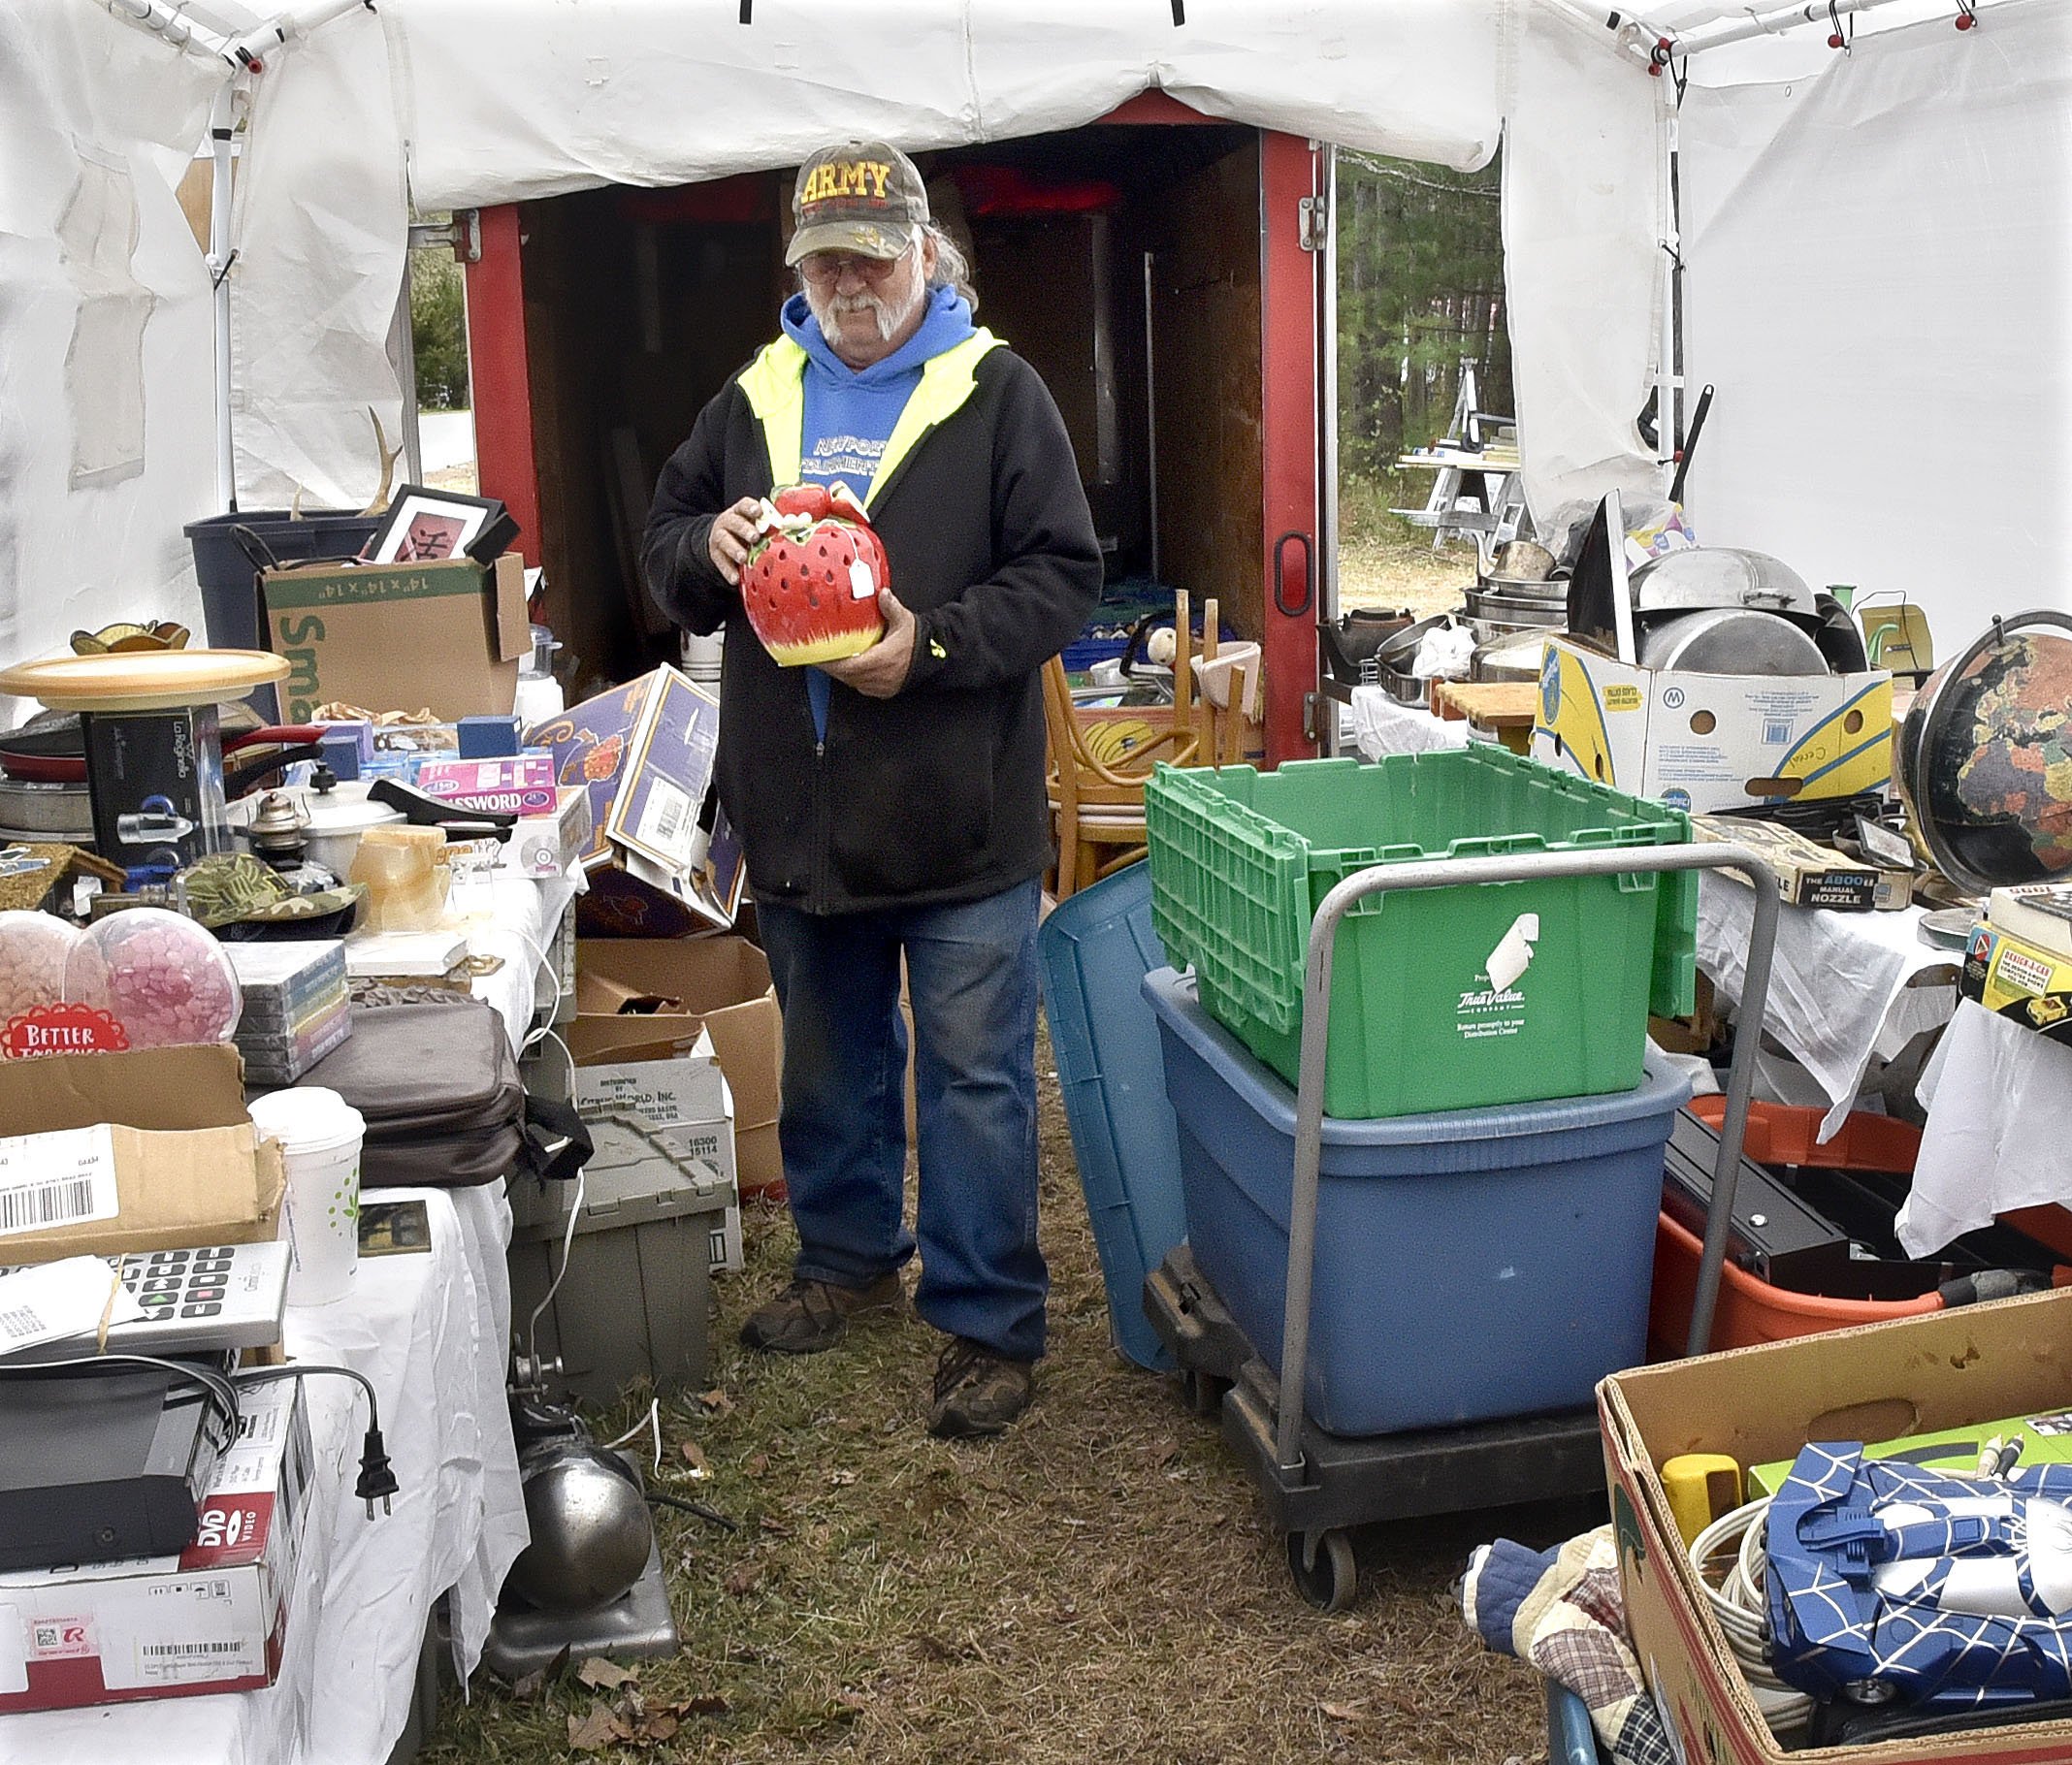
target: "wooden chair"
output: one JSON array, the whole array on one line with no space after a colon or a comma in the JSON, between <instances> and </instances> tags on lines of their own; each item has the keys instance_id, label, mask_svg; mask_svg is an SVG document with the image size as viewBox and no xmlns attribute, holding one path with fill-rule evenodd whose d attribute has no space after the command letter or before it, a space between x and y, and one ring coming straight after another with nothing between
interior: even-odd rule
<instances>
[{"instance_id":1,"label":"wooden chair","mask_svg":"<svg viewBox=\"0 0 2072 1765\"><path fill-rule=\"evenodd\" d=\"M1191 690L1192 658L1183 594L1177 629L1174 707L1134 707L1122 712L1084 710L1075 705L1061 658L1052 657L1042 669L1051 774L1051 800L1055 819L1058 856L1054 895L1059 900L1144 854L1146 844L1143 787L1160 761L1181 765L1202 764L1208 754ZM1151 726L1151 733L1120 754L1105 751L1093 740L1102 726L1126 720Z\"/></svg>"}]
</instances>

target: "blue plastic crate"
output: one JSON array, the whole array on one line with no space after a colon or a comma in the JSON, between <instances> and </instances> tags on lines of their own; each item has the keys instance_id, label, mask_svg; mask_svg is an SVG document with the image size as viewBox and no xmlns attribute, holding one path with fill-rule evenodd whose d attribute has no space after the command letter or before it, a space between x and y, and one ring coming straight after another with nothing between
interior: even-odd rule
<instances>
[{"instance_id":1,"label":"blue plastic crate","mask_svg":"<svg viewBox=\"0 0 2072 1765\"><path fill-rule=\"evenodd\" d=\"M1586 1406L1601 1377L1643 1360L1666 1142L1689 1083L1651 1051L1643 1082L1632 1092L1371 1120L1324 1120L1306 1398L1310 1418L1331 1433L1364 1436ZM1192 980L1161 968L1143 982L1160 1029L1168 1094L1176 1116L1188 1239L1194 1260L1255 1351L1279 1368L1292 1184L1295 1093L1202 1010Z\"/></svg>"},{"instance_id":2,"label":"blue plastic crate","mask_svg":"<svg viewBox=\"0 0 2072 1765\"><path fill-rule=\"evenodd\" d=\"M1175 1364L1144 1314L1144 1279L1185 1236L1177 1130L1166 1091L1156 1022L1143 990L1144 975L1166 961L1151 924L1149 870L1140 862L1067 898L1051 913L1037 935L1045 1003L1066 1115L1106 1286L1116 1347L1147 1369L1172 1370Z\"/></svg>"}]
</instances>

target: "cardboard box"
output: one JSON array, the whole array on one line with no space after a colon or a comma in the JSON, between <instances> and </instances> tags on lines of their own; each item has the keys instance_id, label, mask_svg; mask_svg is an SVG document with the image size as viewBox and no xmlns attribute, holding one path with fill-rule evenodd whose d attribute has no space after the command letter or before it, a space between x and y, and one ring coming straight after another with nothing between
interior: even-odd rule
<instances>
[{"instance_id":1,"label":"cardboard box","mask_svg":"<svg viewBox=\"0 0 2072 1765\"><path fill-rule=\"evenodd\" d=\"M1974 927L1959 976L1959 994L1982 1003L1985 1009L2067 1045L2072 1045L2072 959L2001 930L1988 921Z\"/></svg>"},{"instance_id":2,"label":"cardboard box","mask_svg":"<svg viewBox=\"0 0 2072 1765\"><path fill-rule=\"evenodd\" d=\"M743 1197L782 1191L782 1160L777 1141L783 1031L766 958L756 947L737 937L679 940L580 940L577 948L576 1015L566 1035L577 1068L673 1060L692 1054L701 1034L708 1036L733 1101L736 1175ZM652 1009L664 1004L682 1008L666 1011Z\"/></svg>"},{"instance_id":3,"label":"cardboard box","mask_svg":"<svg viewBox=\"0 0 2072 1765\"><path fill-rule=\"evenodd\" d=\"M553 752L558 783L586 789L591 797L593 834L582 857L591 886L578 908L585 929L618 937L671 937L730 927L746 882L744 856L713 796L711 786L719 724L718 701L681 673L665 666L582 703L527 732L527 744Z\"/></svg>"},{"instance_id":4,"label":"cardboard box","mask_svg":"<svg viewBox=\"0 0 2072 1765\"><path fill-rule=\"evenodd\" d=\"M322 562L267 571L262 578L270 648L292 664L288 679L277 689L284 722L308 722L319 705L339 702L373 712L429 708L441 720L512 711L520 660L532 650L521 557L507 552L487 568L467 559L426 563L348 564Z\"/></svg>"},{"instance_id":5,"label":"cardboard box","mask_svg":"<svg viewBox=\"0 0 2072 1765\"><path fill-rule=\"evenodd\" d=\"M1613 1374L1599 1387L1599 1407L1628 1628L1654 1698L1687 1759L1730 1765L1778 1765L1804 1756L1831 1765L1941 1765L1944 1761L2029 1763L2072 1757L2072 1722L2038 1723L1794 1754L1774 1742L1696 1584L1658 1470L1667 1458L1694 1452L1725 1453L1744 1466L1791 1458L1809 1440L1883 1440L2062 1408L2072 1384L2072 1290L2051 1294L1936 1313Z\"/></svg>"},{"instance_id":6,"label":"cardboard box","mask_svg":"<svg viewBox=\"0 0 2072 1765\"><path fill-rule=\"evenodd\" d=\"M1777 875L1784 904L1849 912L1870 912L1878 905L1880 872L1875 867L1852 862L1834 850L1818 844L1776 822L1735 818L1715 818L1701 815L1692 818L1693 839L1702 843L1742 843L1767 861ZM1742 880L1734 873L1728 873L1736 882Z\"/></svg>"},{"instance_id":7,"label":"cardboard box","mask_svg":"<svg viewBox=\"0 0 2072 1765\"><path fill-rule=\"evenodd\" d=\"M1623 790L1694 813L1745 806L1780 799L1844 797L1884 786L1891 775L1892 682L1887 672L1796 678L1725 676L1653 670L1618 661L1566 641L1546 645L1531 754Z\"/></svg>"},{"instance_id":8,"label":"cardboard box","mask_svg":"<svg viewBox=\"0 0 2072 1765\"><path fill-rule=\"evenodd\" d=\"M593 833L591 798L586 790L558 786L558 807L551 813L522 816L502 847L500 865L501 869L537 880L551 880L567 875L589 846Z\"/></svg>"},{"instance_id":9,"label":"cardboard box","mask_svg":"<svg viewBox=\"0 0 2072 1765\"><path fill-rule=\"evenodd\" d=\"M243 1064L234 1046L216 1044L0 1062L0 1119L15 1137L0 1144L0 1262L40 1263L67 1256L268 1240L277 1236L284 1177L278 1145L257 1139L243 1102ZM49 1222L26 1231L19 1226L32 1217Z\"/></svg>"},{"instance_id":10,"label":"cardboard box","mask_svg":"<svg viewBox=\"0 0 2072 1765\"><path fill-rule=\"evenodd\" d=\"M0 1714L260 1688L273 1683L279 1670L297 1564L311 1513L323 1504L310 1498L314 1450L299 1381L248 1388L240 1396L244 1428L217 1467L213 1490L200 1505L198 1539L178 1555L0 1575Z\"/></svg>"},{"instance_id":11,"label":"cardboard box","mask_svg":"<svg viewBox=\"0 0 2072 1765\"><path fill-rule=\"evenodd\" d=\"M428 756L419 764L415 784L424 793L466 809L531 817L558 813L553 757L540 752L516 755L488 757Z\"/></svg>"}]
</instances>

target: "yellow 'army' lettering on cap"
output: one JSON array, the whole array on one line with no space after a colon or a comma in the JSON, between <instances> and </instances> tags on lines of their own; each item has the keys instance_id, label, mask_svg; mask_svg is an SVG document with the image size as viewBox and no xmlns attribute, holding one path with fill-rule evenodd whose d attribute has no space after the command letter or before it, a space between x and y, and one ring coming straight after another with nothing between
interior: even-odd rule
<instances>
[{"instance_id":1,"label":"yellow 'army' lettering on cap","mask_svg":"<svg viewBox=\"0 0 2072 1765\"><path fill-rule=\"evenodd\" d=\"M892 168L889 163L877 161L826 162L815 170L800 200L803 205L843 197L870 197L883 202Z\"/></svg>"}]
</instances>

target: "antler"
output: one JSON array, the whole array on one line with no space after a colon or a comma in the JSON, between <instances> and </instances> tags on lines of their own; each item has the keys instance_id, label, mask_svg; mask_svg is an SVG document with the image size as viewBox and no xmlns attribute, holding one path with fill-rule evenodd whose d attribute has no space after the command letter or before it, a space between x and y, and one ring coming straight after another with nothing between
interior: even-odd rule
<instances>
[{"instance_id":1,"label":"antler","mask_svg":"<svg viewBox=\"0 0 2072 1765\"><path fill-rule=\"evenodd\" d=\"M374 498L360 512L364 517L382 513L388 506L393 487L393 471L395 463L403 451L401 446L392 449L387 445L384 429L375 410L370 405L368 413L374 430L377 450L381 463L380 482Z\"/></svg>"}]
</instances>

